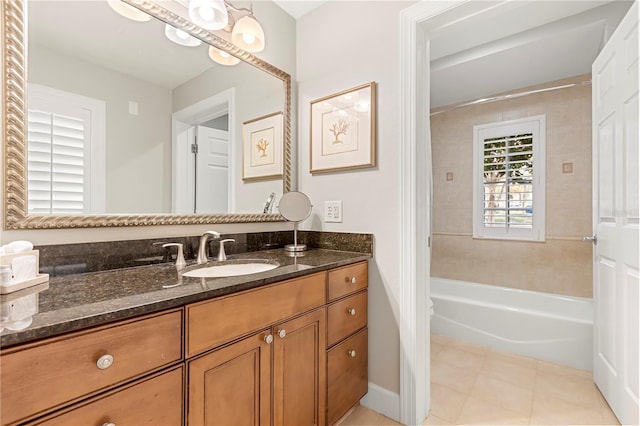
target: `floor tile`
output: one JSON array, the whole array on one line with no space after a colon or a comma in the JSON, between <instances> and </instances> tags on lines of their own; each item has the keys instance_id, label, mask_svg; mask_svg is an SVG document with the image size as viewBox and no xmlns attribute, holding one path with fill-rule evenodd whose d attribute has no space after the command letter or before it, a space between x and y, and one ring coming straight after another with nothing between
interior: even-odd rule
<instances>
[{"instance_id":1,"label":"floor tile","mask_svg":"<svg viewBox=\"0 0 640 426\"><path fill-rule=\"evenodd\" d=\"M355 426L392 425L392 426L401 424L399 423L363 406L357 405L352 412L342 419L338 424L341 426Z\"/></svg>"},{"instance_id":2,"label":"floor tile","mask_svg":"<svg viewBox=\"0 0 640 426\"><path fill-rule=\"evenodd\" d=\"M529 425L529 416L521 414L515 411L507 409L478 398L470 396L467 400L459 417L456 424L463 425Z\"/></svg>"},{"instance_id":3,"label":"floor tile","mask_svg":"<svg viewBox=\"0 0 640 426\"><path fill-rule=\"evenodd\" d=\"M467 398L467 394L455 390L432 382L431 387L431 415L435 416L446 421L450 424L454 423L460 414L464 404Z\"/></svg>"},{"instance_id":4,"label":"floor tile","mask_svg":"<svg viewBox=\"0 0 640 426\"><path fill-rule=\"evenodd\" d=\"M533 365L519 362L511 357L510 358L490 353L487 358L482 373L491 377L514 384L526 389L533 390L535 385L535 380L537 371L535 362Z\"/></svg>"},{"instance_id":5,"label":"floor tile","mask_svg":"<svg viewBox=\"0 0 640 426\"><path fill-rule=\"evenodd\" d=\"M531 424L544 425L601 425L604 421L599 405L594 408L588 408L565 401L561 399L535 394L533 402Z\"/></svg>"},{"instance_id":6,"label":"floor tile","mask_svg":"<svg viewBox=\"0 0 640 426\"><path fill-rule=\"evenodd\" d=\"M479 372L482 368L487 357L485 353L477 353L462 349L454 345L447 345L437 355L436 360L442 362L467 370L475 372Z\"/></svg>"},{"instance_id":7,"label":"floor tile","mask_svg":"<svg viewBox=\"0 0 640 426\"><path fill-rule=\"evenodd\" d=\"M590 371L582 370L549 362L540 360L538 362L538 371L564 377L575 378L592 381L592 374Z\"/></svg>"},{"instance_id":8,"label":"floor tile","mask_svg":"<svg viewBox=\"0 0 640 426\"><path fill-rule=\"evenodd\" d=\"M453 424L449 421L447 421L436 416L432 414L423 422L423 426L430 425L450 425Z\"/></svg>"},{"instance_id":9,"label":"floor tile","mask_svg":"<svg viewBox=\"0 0 640 426\"><path fill-rule=\"evenodd\" d=\"M525 388L509 382L497 379L483 372L479 376L474 385L469 397L480 399L492 404L518 413L526 417L530 417L533 397L533 390Z\"/></svg>"},{"instance_id":10,"label":"floor tile","mask_svg":"<svg viewBox=\"0 0 640 426\"><path fill-rule=\"evenodd\" d=\"M598 399L598 392L595 384L591 381L578 376L564 376L538 371L534 391L536 396L543 396L549 398L555 398L590 409L594 407L600 407L600 403Z\"/></svg>"},{"instance_id":11,"label":"floor tile","mask_svg":"<svg viewBox=\"0 0 640 426\"><path fill-rule=\"evenodd\" d=\"M469 393L475 382L478 375L477 371L470 370L466 368L461 368L446 362L444 362L438 358L431 363L431 382L437 384L445 386L463 393Z\"/></svg>"}]
</instances>

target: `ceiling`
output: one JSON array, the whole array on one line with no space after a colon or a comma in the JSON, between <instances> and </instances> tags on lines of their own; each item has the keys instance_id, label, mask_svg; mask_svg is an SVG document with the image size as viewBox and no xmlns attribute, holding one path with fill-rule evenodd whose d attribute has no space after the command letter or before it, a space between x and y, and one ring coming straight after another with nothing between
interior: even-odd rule
<instances>
[{"instance_id":1,"label":"ceiling","mask_svg":"<svg viewBox=\"0 0 640 426\"><path fill-rule=\"evenodd\" d=\"M624 15L631 5L629 1L533 1L493 1L471 2L450 13L429 21L424 25L430 37L431 67L431 107L439 107L483 98L501 93L591 72L591 64Z\"/></svg>"},{"instance_id":2,"label":"ceiling","mask_svg":"<svg viewBox=\"0 0 640 426\"><path fill-rule=\"evenodd\" d=\"M290 15L296 19L297 19L314 9L320 6L328 0L273 0L276 4Z\"/></svg>"},{"instance_id":3,"label":"ceiling","mask_svg":"<svg viewBox=\"0 0 640 426\"><path fill-rule=\"evenodd\" d=\"M563 78L589 73L594 59L632 3L624 0L608 1L587 0L551 1L518 1L486 0L469 2L424 24L431 40L432 70L432 107L454 104ZM121 65L126 65L131 73L153 78L162 86L172 88L216 65L208 59L205 46L186 49L168 41L162 33L165 26L154 20L142 24L124 19L112 11L104 2L80 1L28 2L35 5L29 12L29 41L57 49L66 49L65 54L83 56L93 62L117 69ZM298 0L276 0L278 5L296 18L319 6L326 1ZM155 61L141 60L151 55ZM151 70L144 64L153 64Z\"/></svg>"}]
</instances>

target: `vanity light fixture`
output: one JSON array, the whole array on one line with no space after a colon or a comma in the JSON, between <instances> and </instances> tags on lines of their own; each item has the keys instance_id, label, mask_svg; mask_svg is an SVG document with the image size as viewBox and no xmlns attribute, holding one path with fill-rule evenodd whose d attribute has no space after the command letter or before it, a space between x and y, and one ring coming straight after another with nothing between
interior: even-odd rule
<instances>
[{"instance_id":1,"label":"vanity light fixture","mask_svg":"<svg viewBox=\"0 0 640 426\"><path fill-rule=\"evenodd\" d=\"M225 28L228 23L228 14L225 0L189 0L188 12L190 20L195 24L205 29L212 30L219 30Z\"/></svg>"},{"instance_id":2,"label":"vanity light fixture","mask_svg":"<svg viewBox=\"0 0 640 426\"><path fill-rule=\"evenodd\" d=\"M195 24L203 28L210 30L223 30L231 33L231 41L237 46L245 51L254 53L264 51L265 43L265 37L263 29L253 14L252 5L249 9L236 7L226 0L189 0L188 8L190 20ZM234 13L240 17L234 16Z\"/></svg>"},{"instance_id":3,"label":"vanity light fixture","mask_svg":"<svg viewBox=\"0 0 640 426\"><path fill-rule=\"evenodd\" d=\"M201 41L185 32L172 26L173 25L165 24L165 35L168 39L177 44L188 47L195 47L200 45Z\"/></svg>"},{"instance_id":4,"label":"vanity light fixture","mask_svg":"<svg viewBox=\"0 0 640 426\"><path fill-rule=\"evenodd\" d=\"M119 0L107 0L108 5L116 12L122 16L129 19L139 22L148 22L152 17L148 14L139 10L134 7Z\"/></svg>"},{"instance_id":5,"label":"vanity light fixture","mask_svg":"<svg viewBox=\"0 0 640 426\"><path fill-rule=\"evenodd\" d=\"M253 15L252 9L249 14L239 19L233 27L231 38L233 43L240 48L249 52L261 52L265 46L265 38L263 29Z\"/></svg>"},{"instance_id":6,"label":"vanity light fixture","mask_svg":"<svg viewBox=\"0 0 640 426\"><path fill-rule=\"evenodd\" d=\"M241 60L237 58L224 51L211 46L209 48L209 57L214 61L222 65L231 66L238 64Z\"/></svg>"}]
</instances>

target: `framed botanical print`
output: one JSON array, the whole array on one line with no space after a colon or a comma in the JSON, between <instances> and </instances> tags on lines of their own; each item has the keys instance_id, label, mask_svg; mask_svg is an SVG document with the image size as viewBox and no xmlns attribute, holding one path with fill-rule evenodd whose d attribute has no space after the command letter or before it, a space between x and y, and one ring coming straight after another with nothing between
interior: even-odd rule
<instances>
[{"instance_id":1,"label":"framed botanical print","mask_svg":"<svg viewBox=\"0 0 640 426\"><path fill-rule=\"evenodd\" d=\"M310 149L310 173L318 173L348 170L375 166L376 90L376 82L371 82L366 84L312 101L311 106Z\"/></svg>"},{"instance_id":2,"label":"framed botanical print","mask_svg":"<svg viewBox=\"0 0 640 426\"><path fill-rule=\"evenodd\" d=\"M274 113L243 122L243 181L259 180L278 179L283 178L283 116L282 112Z\"/></svg>"}]
</instances>

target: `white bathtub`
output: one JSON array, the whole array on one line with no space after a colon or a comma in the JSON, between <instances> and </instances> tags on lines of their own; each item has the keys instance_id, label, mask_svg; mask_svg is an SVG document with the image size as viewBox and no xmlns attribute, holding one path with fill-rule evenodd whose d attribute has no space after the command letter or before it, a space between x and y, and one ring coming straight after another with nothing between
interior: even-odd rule
<instances>
[{"instance_id":1,"label":"white bathtub","mask_svg":"<svg viewBox=\"0 0 640 426\"><path fill-rule=\"evenodd\" d=\"M435 333L502 350L591 371L592 363L593 304L591 299L549 294L431 277L431 296L434 306L434 314L431 318L431 330Z\"/></svg>"}]
</instances>

